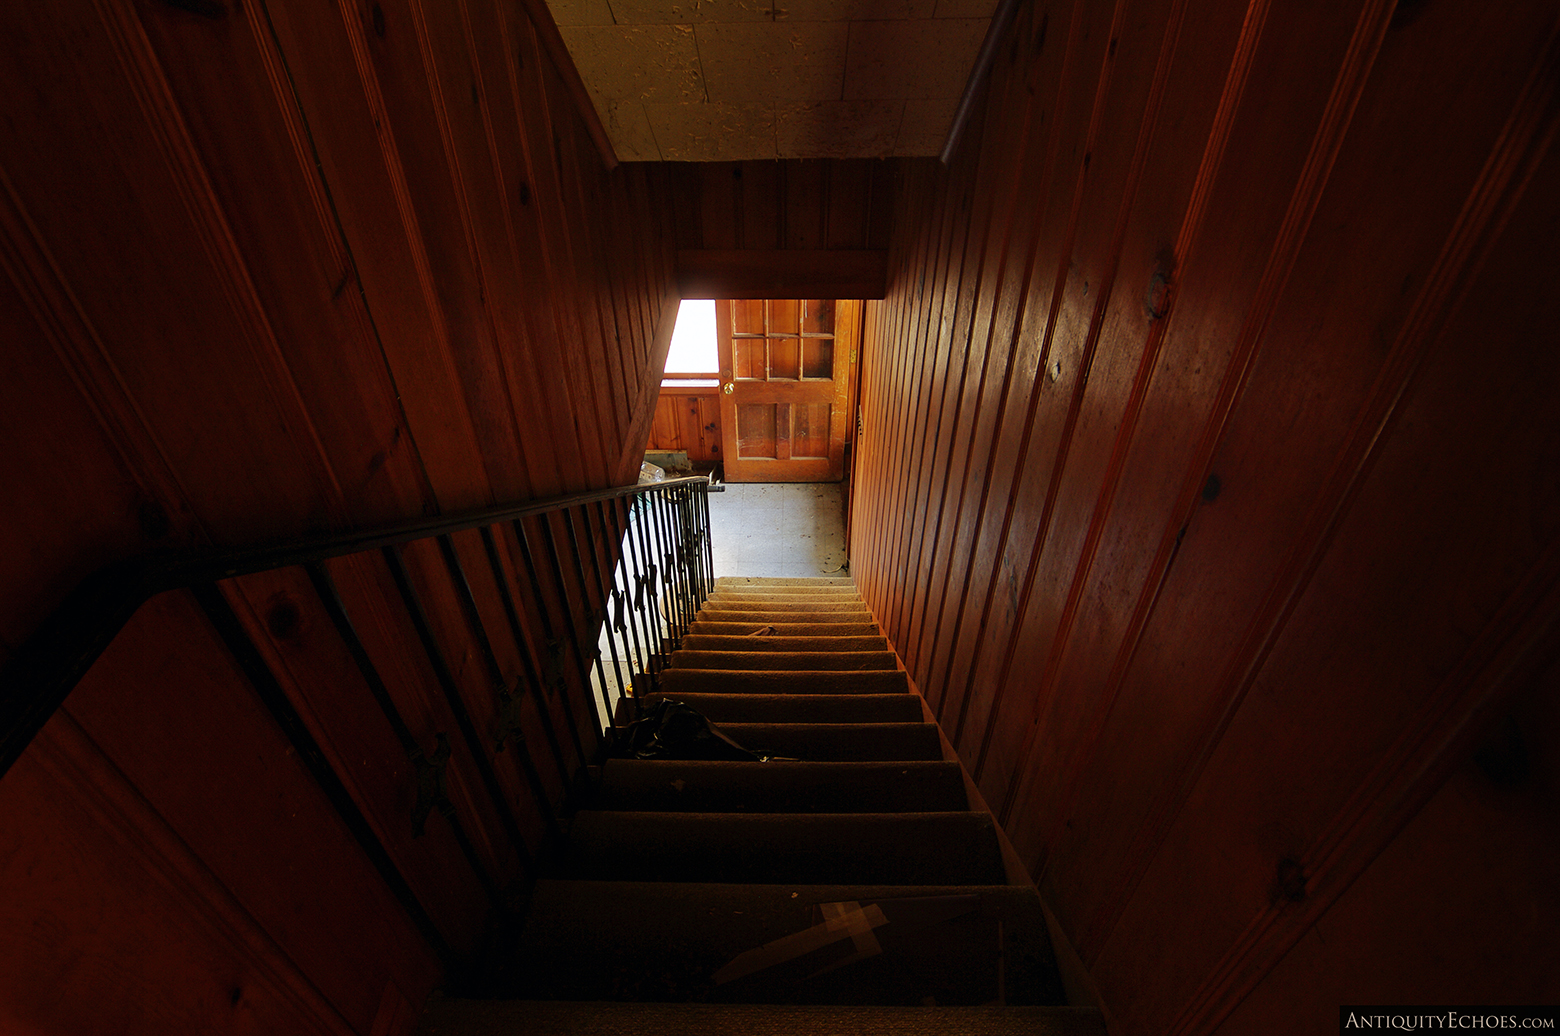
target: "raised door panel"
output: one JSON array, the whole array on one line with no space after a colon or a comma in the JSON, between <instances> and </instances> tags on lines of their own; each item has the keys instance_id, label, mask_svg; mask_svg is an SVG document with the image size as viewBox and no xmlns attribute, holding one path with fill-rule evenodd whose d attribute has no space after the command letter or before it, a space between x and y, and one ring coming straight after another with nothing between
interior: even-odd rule
<instances>
[{"instance_id":1,"label":"raised door panel","mask_svg":"<svg viewBox=\"0 0 1560 1036\"><path fill-rule=\"evenodd\" d=\"M732 300L717 303L717 330L721 369L721 424L726 480L737 482L783 482L838 481L843 475L848 392L859 330L860 302L845 300Z\"/></svg>"}]
</instances>

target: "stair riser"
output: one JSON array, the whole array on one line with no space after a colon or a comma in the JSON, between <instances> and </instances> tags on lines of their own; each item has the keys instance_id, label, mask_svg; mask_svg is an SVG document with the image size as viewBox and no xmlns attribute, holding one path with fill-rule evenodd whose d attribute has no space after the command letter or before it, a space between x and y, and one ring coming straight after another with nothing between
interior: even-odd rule
<instances>
[{"instance_id":1,"label":"stair riser","mask_svg":"<svg viewBox=\"0 0 1560 1036\"><path fill-rule=\"evenodd\" d=\"M672 669L698 669L796 671L800 670L825 671L891 670L896 669L896 658L889 652L789 652L767 651L700 651L683 648L669 657Z\"/></svg>"},{"instance_id":2,"label":"stair riser","mask_svg":"<svg viewBox=\"0 0 1560 1036\"><path fill-rule=\"evenodd\" d=\"M847 605L857 610L871 610L864 601L856 594L787 594L761 595L716 593L706 598L704 602L721 607L735 602L744 606L763 607L771 604L784 605L805 605L815 602L829 606Z\"/></svg>"},{"instance_id":3,"label":"stair riser","mask_svg":"<svg viewBox=\"0 0 1560 1036\"><path fill-rule=\"evenodd\" d=\"M856 672L832 672L810 671L781 672L725 670L669 669L660 674L660 693L675 696L680 693L851 694L905 693L909 690L907 675L901 670L868 670Z\"/></svg>"},{"instance_id":4,"label":"stair riser","mask_svg":"<svg viewBox=\"0 0 1560 1036\"><path fill-rule=\"evenodd\" d=\"M697 635L747 636L767 627L773 629L775 636L832 637L840 636L861 637L878 637L882 635L874 623L842 623L832 622L810 623L778 622L774 623L754 622L712 622L696 620L689 625L689 634Z\"/></svg>"},{"instance_id":5,"label":"stair riser","mask_svg":"<svg viewBox=\"0 0 1560 1036\"><path fill-rule=\"evenodd\" d=\"M740 722L775 723L915 723L924 721L919 699L907 694L857 695L834 695L690 694L672 695L658 693L645 696L641 701L646 709L665 697L688 705L716 724ZM619 726L636 719L635 703L631 698L618 702L614 717Z\"/></svg>"},{"instance_id":6,"label":"stair riser","mask_svg":"<svg viewBox=\"0 0 1560 1036\"><path fill-rule=\"evenodd\" d=\"M889 1030L896 1036L974 1036L1062 1036L1048 1028L992 1028L989 1016L976 1028L948 1027L948 1011L939 1009L932 1029L922 999L935 994L939 1004L987 1002L997 967L1004 965L1008 1004L1062 1004L1043 911L1033 886L928 886L750 885L542 880L537 886L517 968L508 974L506 994L594 1001L631 996L644 1000L862 1002L863 995L886 995L887 1002L914 1004L923 1017L913 1028ZM800 974L782 968L717 986L709 978L740 954L818 924L820 903L877 904L897 919L875 930L883 949L877 972L871 960L858 961L828 977L804 978L818 967L817 959L796 961ZM896 900L916 899L927 905L974 896L977 917L1004 925L1000 949L990 933L963 940L946 920L914 930L914 919L893 906ZM865 1036L878 1030L821 1019L800 1019L781 1028L734 1026L709 1032L809 1036L821 1032ZM643 1032L631 1027L612 1031L612 1036ZM831 954L849 953L849 946L837 945ZM663 1036L683 1036L686 1030L670 1029Z\"/></svg>"},{"instance_id":7,"label":"stair riser","mask_svg":"<svg viewBox=\"0 0 1560 1036\"><path fill-rule=\"evenodd\" d=\"M716 578L715 587L722 589L730 587L758 587L769 589L784 587L825 587L829 586L854 588L854 581L848 577L757 577L728 576Z\"/></svg>"},{"instance_id":8,"label":"stair riser","mask_svg":"<svg viewBox=\"0 0 1560 1036\"><path fill-rule=\"evenodd\" d=\"M860 636L827 637L819 636L749 635L743 636L699 634L690 634L682 638L681 645L683 649L698 651L747 651L770 652L776 651L887 652L888 646L886 637Z\"/></svg>"},{"instance_id":9,"label":"stair riser","mask_svg":"<svg viewBox=\"0 0 1560 1036\"><path fill-rule=\"evenodd\" d=\"M712 622L728 622L752 623L758 626L788 623L848 623L866 625L873 621L867 613L838 611L819 611L813 610L797 611L733 610L704 607L693 620L697 623ZM881 631L874 628L875 635L881 635Z\"/></svg>"},{"instance_id":10,"label":"stair riser","mask_svg":"<svg viewBox=\"0 0 1560 1036\"><path fill-rule=\"evenodd\" d=\"M599 810L626 811L777 813L920 812L959 811L970 809L958 764L941 762L889 763L833 762L748 764L715 762L612 760L607 763L592 807Z\"/></svg>"},{"instance_id":11,"label":"stair riser","mask_svg":"<svg viewBox=\"0 0 1560 1036\"><path fill-rule=\"evenodd\" d=\"M711 592L723 595L782 599L815 596L823 598L860 599L860 595L855 587L715 587Z\"/></svg>"},{"instance_id":12,"label":"stair riser","mask_svg":"<svg viewBox=\"0 0 1560 1036\"><path fill-rule=\"evenodd\" d=\"M994 831L986 814L867 814L773 815L649 813L586 813L577 814L571 834L574 876L599 880L757 882L764 883L1001 884L1004 871Z\"/></svg>"},{"instance_id":13,"label":"stair riser","mask_svg":"<svg viewBox=\"0 0 1560 1036\"><path fill-rule=\"evenodd\" d=\"M938 760L942 758L941 742L933 725L921 723L849 724L829 724L719 723L720 731L741 746L759 755L779 756L807 761L892 760Z\"/></svg>"},{"instance_id":14,"label":"stair riser","mask_svg":"<svg viewBox=\"0 0 1560 1036\"><path fill-rule=\"evenodd\" d=\"M719 610L748 610L772 612L839 612L867 614L869 610L859 600L831 601L814 598L796 601L759 599L755 598L715 595L706 599L705 608Z\"/></svg>"}]
</instances>

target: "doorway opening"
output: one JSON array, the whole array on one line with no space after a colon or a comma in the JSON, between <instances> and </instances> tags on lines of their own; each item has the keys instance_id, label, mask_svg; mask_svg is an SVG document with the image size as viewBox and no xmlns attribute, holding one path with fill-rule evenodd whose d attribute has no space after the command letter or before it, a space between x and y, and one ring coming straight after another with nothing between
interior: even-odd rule
<instances>
[{"instance_id":1,"label":"doorway opening","mask_svg":"<svg viewBox=\"0 0 1560 1036\"><path fill-rule=\"evenodd\" d=\"M724 491L709 498L716 575L799 577L847 574L846 533L849 469L859 382L857 364L864 303L858 300L778 299L688 300L681 303L646 454L677 467L666 474L710 473L724 484Z\"/></svg>"}]
</instances>

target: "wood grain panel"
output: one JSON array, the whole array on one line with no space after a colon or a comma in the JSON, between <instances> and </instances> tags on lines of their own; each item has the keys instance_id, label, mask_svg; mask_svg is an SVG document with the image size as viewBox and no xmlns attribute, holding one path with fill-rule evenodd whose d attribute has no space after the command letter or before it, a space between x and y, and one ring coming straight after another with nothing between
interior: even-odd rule
<instances>
[{"instance_id":1,"label":"wood grain panel","mask_svg":"<svg viewBox=\"0 0 1560 1036\"><path fill-rule=\"evenodd\" d=\"M882 250L845 250L793 249L789 250L678 250L678 289L683 298L752 299L814 297L874 299L884 296L887 254Z\"/></svg>"},{"instance_id":2,"label":"wood grain panel","mask_svg":"<svg viewBox=\"0 0 1560 1036\"><path fill-rule=\"evenodd\" d=\"M0 903L8 933L0 1011L5 1028L148 1033L210 1029L346 1034L365 1032L331 1003L223 884L70 717L58 712L0 786L0 810L6 832L28 832L27 840L7 845L3 855L6 896Z\"/></svg>"},{"instance_id":3,"label":"wood grain panel","mask_svg":"<svg viewBox=\"0 0 1560 1036\"><path fill-rule=\"evenodd\" d=\"M1470 757L1560 648L1552 351L1534 347L1554 272L1557 24L1553 8L1525 3L1494 25L1471 3L1400 7L1363 0L1299 12L1257 0L1122 0L1114 4L1039 3L1019 13L991 73L984 114L948 170L901 164L886 298L868 311L851 526L852 574L1032 871L1122 1033L1301 1031L1296 1005L1435 1000L1440 987L1502 1003L1553 998L1547 973L1498 961L1550 955L1527 908L1560 922L1535 877L1551 857L1485 798L1472 804ZM1477 935L1483 957L1465 956L1459 934L1419 925L1412 945L1395 936L1415 897L1447 903L1447 918L1487 906L1480 932L1511 931L1526 951ZM1478 817L1513 847L1511 863L1471 847L1454 852L1455 882L1414 846L1448 845ZM1533 896L1487 895L1510 880ZM1524 808L1553 811L1536 788Z\"/></svg>"},{"instance_id":4,"label":"wood grain panel","mask_svg":"<svg viewBox=\"0 0 1560 1036\"><path fill-rule=\"evenodd\" d=\"M89 569L145 551L249 543L624 483L636 470L676 310L674 178L663 167L604 168L569 87L521 0L176 5L107 0L63 8L6 9L0 27L19 44L0 74L0 325L4 330L0 469L14 502L4 513L0 653L22 640ZM0 1012L27 1011L24 1028L124 1031L146 996L151 1028L403 1033L442 965L282 744L272 723L206 649L204 618L156 613L67 707L146 808L126 824L159 816L208 874L197 901L216 888L252 920L246 934L217 937L167 898L168 879L107 875L94 860L3 896L8 923L48 925L53 903L76 917L10 973L48 989L111 976L100 997L41 999L9 983ZM509 824L436 681L381 558L334 561L329 568L417 743L449 734L448 793L476 866L438 815L420 840L405 831L413 791L407 759L298 571L251 578L231 598L297 710L449 944L474 949L492 908L484 883L508 887L543 840L546 813L513 744L493 755ZM537 554L541 594L532 593L514 532L499 529L494 546L508 571L495 578L476 534L454 538L495 664L437 552L410 551L413 578L483 737L517 722L551 806L594 741L590 651L567 641L605 611L594 575L618 549L595 530L555 523L556 567L572 588L557 590L551 554ZM39 842L37 859L58 866L60 846L82 845L121 865L90 810ZM212 964L187 961L175 938L136 930L159 914ZM291 978L250 982L254 952L285 962ZM190 643L192 674L158 654ZM9 803L19 817L53 806L48 796ZM113 919L101 934L78 922L93 909ZM291 604L299 624L272 627L274 609ZM293 828L275 813L301 803ZM838 236L863 232L841 214ZM519 605L511 625L501 585ZM221 938L251 946L236 958ZM204 778L225 757L232 771Z\"/></svg>"},{"instance_id":5,"label":"wood grain panel","mask_svg":"<svg viewBox=\"0 0 1560 1036\"><path fill-rule=\"evenodd\" d=\"M429 988L435 965L409 919L379 880L188 595L176 592L155 599L145 606L71 696L65 710L176 833L341 1014L361 1031L372 1021L386 976L409 991ZM380 947L372 956L358 952L365 944Z\"/></svg>"},{"instance_id":6,"label":"wood grain panel","mask_svg":"<svg viewBox=\"0 0 1560 1036\"><path fill-rule=\"evenodd\" d=\"M715 388L662 387L657 407L655 422L644 449L660 451L687 451L690 461L697 466L715 464L720 458L721 428L718 398Z\"/></svg>"},{"instance_id":7,"label":"wood grain panel","mask_svg":"<svg viewBox=\"0 0 1560 1036\"><path fill-rule=\"evenodd\" d=\"M712 163L665 163L678 225L678 248L694 250L805 251L866 250L888 248L893 209L893 179L900 159L795 159L791 160Z\"/></svg>"}]
</instances>

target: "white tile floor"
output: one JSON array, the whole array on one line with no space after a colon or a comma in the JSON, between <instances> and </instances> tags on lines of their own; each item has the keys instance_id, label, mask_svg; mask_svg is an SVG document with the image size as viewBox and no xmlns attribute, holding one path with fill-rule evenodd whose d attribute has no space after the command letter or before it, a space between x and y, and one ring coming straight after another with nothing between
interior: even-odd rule
<instances>
[{"instance_id":1,"label":"white tile floor","mask_svg":"<svg viewBox=\"0 0 1560 1036\"><path fill-rule=\"evenodd\" d=\"M770 483L726 484L724 492L708 494L715 576L811 577L849 575L844 569L846 559L840 484Z\"/></svg>"}]
</instances>

